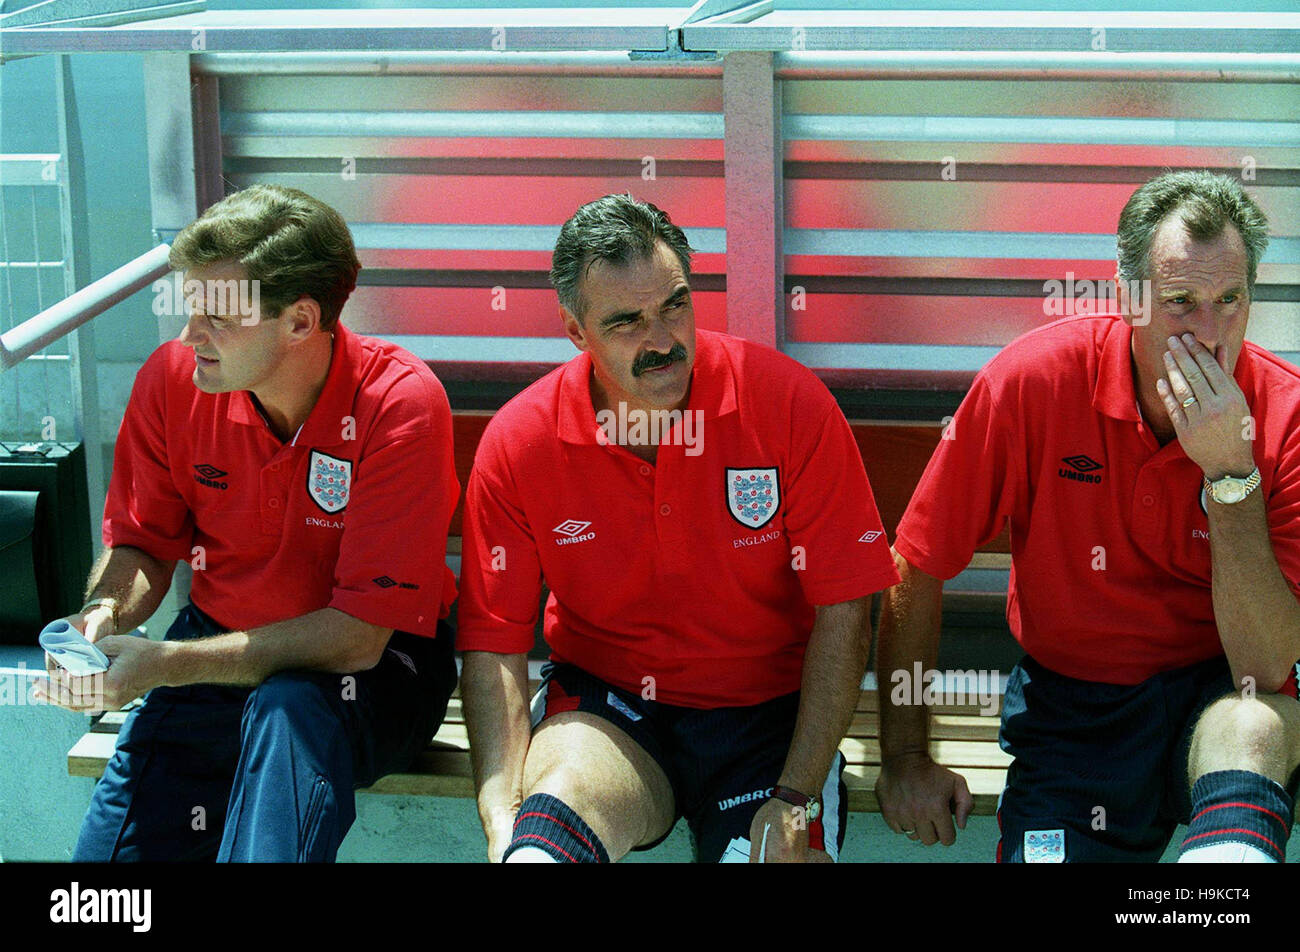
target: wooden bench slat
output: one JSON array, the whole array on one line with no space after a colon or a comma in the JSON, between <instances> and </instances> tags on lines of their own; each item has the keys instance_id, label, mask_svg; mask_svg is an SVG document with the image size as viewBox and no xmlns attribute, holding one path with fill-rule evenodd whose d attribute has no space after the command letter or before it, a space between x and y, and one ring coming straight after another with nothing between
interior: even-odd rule
<instances>
[{"instance_id":1,"label":"wooden bench slat","mask_svg":"<svg viewBox=\"0 0 1300 952\"><path fill-rule=\"evenodd\" d=\"M458 724L444 723L434 738L434 742L440 742L461 750L469 750L467 727L462 723Z\"/></svg>"},{"instance_id":2,"label":"wooden bench slat","mask_svg":"<svg viewBox=\"0 0 1300 952\"><path fill-rule=\"evenodd\" d=\"M1001 720L995 716L935 714L931 718L930 736L932 740L960 740L996 742ZM879 714L874 712L855 715L847 737L879 737Z\"/></svg>"},{"instance_id":3,"label":"wooden bench slat","mask_svg":"<svg viewBox=\"0 0 1300 952\"><path fill-rule=\"evenodd\" d=\"M129 712L128 710L106 712L93 723L89 730L94 733L109 733L116 734L124 722Z\"/></svg>"},{"instance_id":4,"label":"wooden bench slat","mask_svg":"<svg viewBox=\"0 0 1300 952\"><path fill-rule=\"evenodd\" d=\"M933 709L937 718L970 718L960 723L975 724L982 721L997 723L1001 699L999 695L992 715L983 715L981 706L977 703L936 705ZM871 690L861 691L854 722L856 730L871 729L865 726L860 728L856 726L863 715L875 716L879 709L878 692ZM115 733L124 721L130 710L107 712L89 728L93 733ZM444 724L464 723L463 705L458 691L449 701ZM538 683L530 683L530 695L536 691ZM864 725L875 724L873 720L865 719L860 722ZM940 721L955 724L960 721Z\"/></svg>"},{"instance_id":5,"label":"wooden bench slat","mask_svg":"<svg viewBox=\"0 0 1300 952\"><path fill-rule=\"evenodd\" d=\"M1010 759L997 745L999 717L979 715L977 705L940 705L932 716L931 751L936 761L964 775L975 799L975 813L994 814ZM373 793L472 798L473 787L467 735L460 698L452 698L444 724L408 772L386 776L368 789ZM873 789L879 770L879 697L877 691L863 691L846 739L840 745L848 764L845 774L851 811L879 811ZM68 771L71 776L95 778L100 776L116 745L116 736L127 712L111 712L102 716L68 753Z\"/></svg>"},{"instance_id":6,"label":"wooden bench slat","mask_svg":"<svg viewBox=\"0 0 1300 952\"><path fill-rule=\"evenodd\" d=\"M420 769L433 772L396 774L385 777L368 790L373 793L472 798L473 790L468 752L427 752L420 757ZM975 815L993 815L996 811L997 801L1005 780L1005 771L1001 769L974 767L962 767L957 770L966 780L974 800ZM879 812L879 805L874 793L874 786L879 774L879 766L875 764L849 764L844 773L850 810L856 812Z\"/></svg>"},{"instance_id":7,"label":"wooden bench slat","mask_svg":"<svg viewBox=\"0 0 1300 952\"><path fill-rule=\"evenodd\" d=\"M982 706L975 700L960 704L936 704L932 709L936 715L945 716L973 717L979 720L986 720L996 723L999 719L1002 696L997 694L992 712L989 716L982 713ZM879 699L877 690L863 690L860 694L856 710L858 714L875 713L879 712ZM458 692L449 700L445 723L464 723L463 705ZM531 683L529 690L530 698L536 691L538 683Z\"/></svg>"},{"instance_id":8,"label":"wooden bench slat","mask_svg":"<svg viewBox=\"0 0 1300 952\"><path fill-rule=\"evenodd\" d=\"M933 716L931 722L931 740L976 741L992 742L997 740L1000 720L994 716L937 714ZM853 738L874 738L879 736L879 714L874 712L864 712L855 715L846 736ZM444 741L458 747L467 748L468 740L463 720L449 715L434 740Z\"/></svg>"},{"instance_id":9,"label":"wooden bench slat","mask_svg":"<svg viewBox=\"0 0 1300 952\"><path fill-rule=\"evenodd\" d=\"M961 768L958 772L964 777L972 794L974 805L972 812L976 815L996 815L997 802L1005 781L1005 771L1001 769L977 768ZM879 804L874 793L874 786L879 774L879 765L848 765L844 775L848 794L849 810L855 812L879 812Z\"/></svg>"},{"instance_id":10,"label":"wooden bench slat","mask_svg":"<svg viewBox=\"0 0 1300 952\"><path fill-rule=\"evenodd\" d=\"M975 766L1006 767L1012 758L990 741L996 739L996 723L991 736L973 740L932 738L931 751L936 760L949 766ZM840 747L849 763L880 763L880 747L878 737L874 732L867 735L847 737ZM467 751L469 747L467 732L464 725L444 725L433 740L435 744L446 745L446 749Z\"/></svg>"},{"instance_id":11,"label":"wooden bench slat","mask_svg":"<svg viewBox=\"0 0 1300 952\"><path fill-rule=\"evenodd\" d=\"M471 763L468 751L426 750L417 757L414 770L385 776L367 790L373 793L473 798L474 794Z\"/></svg>"},{"instance_id":12,"label":"wooden bench slat","mask_svg":"<svg viewBox=\"0 0 1300 952\"><path fill-rule=\"evenodd\" d=\"M935 761L953 769L975 767L1006 768L1011 762L1011 758L995 744L982 741L942 741L932 740L930 746L931 755ZM839 746L849 764L880 764L881 754L878 738L867 738L847 738Z\"/></svg>"},{"instance_id":13,"label":"wooden bench slat","mask_svg":"<svg viewBox=\"0 0 1300 952\"><path fill-rule=\"evenodd\" d=\"M991 715L985 716L981 715L982 708L977 699L972 699L968 702L960 704L950 703L942 703L933 705L932 710L935 714L946 715L974 716L996 722L1000 713L1002 697L1000 694L995 697L996 705ZM875 690L866 690L861 692L857 709L859 713L875 713L879 711L879 692ZM885 690L888 691L892 688L887 686Z\"/></svg>"},{"instance_id":14,"label":"wooden bench slat","mask_svg":"<svg viewBox=\"0 0 1300 952\"><path fill-rule=\"evenodd\" d=\"M936 714L931 716L931 740L958 740L997 741L1000 717L963 714ZM878 737L880 728L878 712L856 713L846 734L850 737Z\"/></svg>"},{"instance_id":15,"label":"wooden bench slat","mask_svg":"<svg viewBox=\"0 0 1300 952\"><path fill-rule=\"evenodd\" d=\"M68 774L72 776L97 778L101 776L116 747L117 736L115 729L112 733L104 732L89 732L81 737L68 753Z\"/></svg>"}]
</instances>

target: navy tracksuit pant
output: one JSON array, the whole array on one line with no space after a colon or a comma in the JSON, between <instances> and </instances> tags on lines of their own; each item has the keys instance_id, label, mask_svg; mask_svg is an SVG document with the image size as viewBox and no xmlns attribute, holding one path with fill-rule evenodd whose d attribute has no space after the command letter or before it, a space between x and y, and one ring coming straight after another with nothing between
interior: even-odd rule
<instances>
[{"instance_id":1,"label":"navy tracksuit pant","mask_svg":"<svg viewBox=\"0 0 1300 952\"><path fill-rule=\"evenodd\" d=\"M385 774L405 769L441 725L456 678L451 628L444 621L435 640L396 631L376 668L350 675L294 670L274 675L256 688L199 685L154 689L122 725L116 750L96 788L74 852L74 861L331 861L355 818L354 789L370 785ZM168 641L207 636L226 630L192 605L182 611L167 633Z\"/></svg>"}]
</instances>

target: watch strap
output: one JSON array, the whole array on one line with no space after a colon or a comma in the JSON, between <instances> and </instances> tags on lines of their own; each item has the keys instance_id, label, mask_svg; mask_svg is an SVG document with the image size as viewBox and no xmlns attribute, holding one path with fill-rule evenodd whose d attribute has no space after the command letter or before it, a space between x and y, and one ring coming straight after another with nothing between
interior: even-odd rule
<instances>
[{"instance_id":1,"label":"watch strap","mask_svg":"<svg viewBox=\"0 0 1300 952\"><path fill-rule=\"evenodd\" d=\"M812 823L822 818L822 801L817 797L801 793L794 789L777 784L772 789L772 799L784 801L803 810L807 818L807 822Z\"/></svg>"},{"instance_id":2,"label":"watch strap","mask_svg":"<svg viewBox=\"0 0 1300 952\"><path fill-rule=\"evenodd\" d=\"M801 807L806 808L818 802L818 797L805 794L791 788L782 786L778 784L772 788L771 797Z\"/></svg>"},{"instance_id":3,"label":"watch strap","mask_svg":"<svg viewBox=\"0 0 1300 952\"><path fill-rule=\"evenodd\" d=\"M113 623L114 635L119 631L119 612L120 604L118 599L109 597L101 597L90 600L83 605L79 613L83 615L92 610L99 607L107 607L110 609Z\"/></svg>"},{"instance_id":4,"label":"watch strap","mask_svg":"<svg viewBox=\"0 0 1300 952\"><path fill-rule=\"evenodd\" d=\"M1263 480L1257 465L1247 477L1224 476L1219 480L1212 481L1207 477L1203 477L1203 487L1207 496L1219 503L1221 501L1215 496L1214 487L1224 479L1234 479L1244 483L1244 493L1239 501L1244 501L1253 491L1259 487Z\"/></svg>"}]
</instances>

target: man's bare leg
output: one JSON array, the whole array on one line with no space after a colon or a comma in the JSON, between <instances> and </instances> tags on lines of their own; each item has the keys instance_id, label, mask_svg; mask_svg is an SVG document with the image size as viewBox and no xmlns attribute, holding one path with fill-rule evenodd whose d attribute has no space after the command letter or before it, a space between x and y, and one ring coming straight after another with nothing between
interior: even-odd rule
<instances>
[{"instance_id":1,"label":"man's bare leg","mask_svg":"<svg viewBox=\"0 0 1300 952\"><path fill-rule=\"evenodd\" d=\"M605 719L585 712L571 711L550 716L534 732L524 764L524 800L538 793L556 798L578 815L598 838L611 862L623 858L632 848L653 842L670 830L675 814L673 791L666 776L655 760L623 731ZM546 861L553 854L527 846L527 841L517 841L507 862Z\"/></svg>"},{"instance_id":2,"label":"man's bare leg","mask_svg":"<svg viewBox=\"0 0 1300 952\"><path fill-rule=\"evenodd\" d=\"M1294 802L1284 787L1300 763L1300 705L1295 698L1279 695L1231 696L1216 701L1205 710L1195 729L1188 763L1189 779L1193 785L1192 823L1178 862L1283 862L1286 840L1293 820Z\"/></svg>"}]
</instances>

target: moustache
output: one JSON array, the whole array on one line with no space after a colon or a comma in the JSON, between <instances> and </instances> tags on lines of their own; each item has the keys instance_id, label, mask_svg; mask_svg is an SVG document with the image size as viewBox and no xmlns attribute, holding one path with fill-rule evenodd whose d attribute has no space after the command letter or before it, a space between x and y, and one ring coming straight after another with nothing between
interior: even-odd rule
<instances>
[{"instance_id":1,"label":"moustache","mask_svg":"<svg viewBox=\"0 0 1300 952\"><path fill-rule=\"evenodd\" d=\"M685 359L686 353L684 346L679 343L675 343L667 354L651 351L642 355L635 360L632 369L633 376L638 377L647 371L657 369Z\"/></svg>"}]
</instances>

